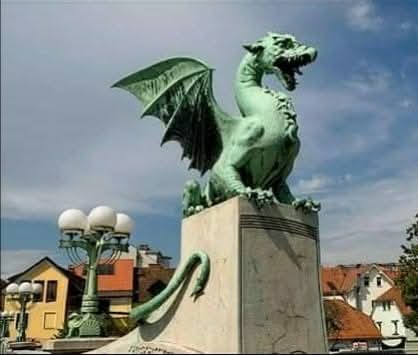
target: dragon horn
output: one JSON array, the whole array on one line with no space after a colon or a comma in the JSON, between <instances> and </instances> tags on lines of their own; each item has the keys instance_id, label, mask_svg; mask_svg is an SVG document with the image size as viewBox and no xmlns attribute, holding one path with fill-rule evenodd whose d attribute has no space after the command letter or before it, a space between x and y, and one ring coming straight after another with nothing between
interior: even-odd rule
<instances>
[{"instance_id":1,"label":"dragon horn","mask_svg":"<svg viewBox=\"0 0 418 355\"><path fill-rule=\"evenodd\" d=\"M245 49L251 53L256 54L257 54L263 50L265 48L262 45L258 44L244 44L243 47Z\"/></svg>"}]
</instances>

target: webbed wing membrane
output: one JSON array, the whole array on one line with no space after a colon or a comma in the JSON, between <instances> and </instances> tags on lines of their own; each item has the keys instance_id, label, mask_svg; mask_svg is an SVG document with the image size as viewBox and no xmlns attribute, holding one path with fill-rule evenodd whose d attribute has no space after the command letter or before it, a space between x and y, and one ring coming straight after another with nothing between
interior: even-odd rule
<instances>
[{"instance_id":1,"label":"webbed wing membrane","mask_svg":"<svg viewBox=\"0 0 418 355\"><path fill-rule=\"evenodd\" d=\"M191 161L189 168L198 169L203 175L216 162L222 149L222 141L220 133L220 111L212 95L212 70L202 62L191 58L173 58L158 63L128 76L117 82L113 86L127 90L140 100L145 107L141 117L150 115L158 117L164 124L166 128L161 144L171 140L179 141L183 149L183 157L188 157Z\"/></svg>"}]
</instances>

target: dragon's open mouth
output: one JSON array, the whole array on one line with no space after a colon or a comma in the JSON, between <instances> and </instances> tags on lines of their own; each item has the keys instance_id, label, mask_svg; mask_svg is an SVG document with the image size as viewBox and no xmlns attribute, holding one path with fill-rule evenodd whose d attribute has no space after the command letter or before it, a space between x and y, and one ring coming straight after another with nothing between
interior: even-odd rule
<instances>
[{"instance_id":1,"label":"dragon's open mouth","mask_svg":"<svg viewBox=\"0 0 418 355\"><path fill-rule=\"evenodd\" d=\"M292 57L286 56L281 56L275 61L274 66L280 70L279 76L284 86L288 90L294 90L298 83L295 74L302 75L303 74L300 68L312 62L316 56L316 52L315 55L308 54L293 56Z\"/></svg>"}]
</instances>

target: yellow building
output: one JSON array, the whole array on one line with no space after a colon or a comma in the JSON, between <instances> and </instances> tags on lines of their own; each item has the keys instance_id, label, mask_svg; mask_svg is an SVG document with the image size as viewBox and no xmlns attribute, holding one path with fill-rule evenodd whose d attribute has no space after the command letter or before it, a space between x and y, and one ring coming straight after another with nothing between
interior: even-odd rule
<instances>
[{"instance_id":1,"label":"yellow building","mask_svg":"<svg viewBox=\"0 0 418 355\"><path fill-rule=\"evenodd\" d=\"M40 295L36 297L34 301L28 304L27 313L27 328L26 333L27 337L42 341L52 338L62 329L67 315L73 311L79 310L84 286L84 279L59 266L49 258L45 257L24 271L9 278L8 281L17 283L26 282L24 281L38 283L42 285L42 291ZM15 301L11 301L6 296L4 307L6 311L12 311L17 312L19 309L19 304ZM14 322L10 323L9 331L12 338L16 338L16 329L19 316L16 316Z\"/></svg>"}]
</instances>

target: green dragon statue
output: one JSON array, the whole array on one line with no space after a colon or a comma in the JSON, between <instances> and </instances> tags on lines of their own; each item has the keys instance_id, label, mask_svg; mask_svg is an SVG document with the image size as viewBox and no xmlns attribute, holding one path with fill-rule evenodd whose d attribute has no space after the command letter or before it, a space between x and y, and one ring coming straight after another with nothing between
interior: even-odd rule
<instances>
[{"instance_id":1,"label":"green dragon statue","mask_svg":"<svg viewBox=\"0 0 418 355\"><path fill-rule=\"evenodd\" d=\"M295 199L286 182L300 147L295 110L289 97L283 93L272 91L262 86L263 74L275 74L288 91L294 90L297 84L295 74L302 74L299 68L314 61L317 55L316 49L299 43L292 35L270 33L251 45L243 45L248 52L241 61L235 80L235 96L242 116L236 117L227 114L218 107L212 92L212 69L200 60L182 57L168 59L125 77L113 85L128 91L138 98L145 106L142 116L157 116L166 127L161 144L171 140L179 141L183 149L183 156L191 160L190 167L199 170L202 175L211 170L206 188L202 191L199 182L192 180L186 183L183 195L183 215L188 216L236 195L245 195L259 206L273 202L291 204L306 211L319 211L321 205L309 199ZM166 288L154 298L132 310L130 317L142 323L171 296L199 263L200 271L192 296L200 296L208 280L210 269L209 257L202 251L196 251L176 271Z\"/></svg>"},{"instance_id":2,"label":"green dragon statue","mask_svg":"<svg viewBox=\"0 0 418 355\"><path fill-rule=\"evenodd\" d=\"M286 89L290 91L294 90L298 84L294 74L303 74L299 68L314 61L318 52L313 48L300 43L292 35L269 33L264 37L252 44L243 46L247 51L239 66L234 85L236 101L242 116L236 117L227 114L220 109L214 98L212 90L212 69L201 61L191 58L177 57L165 60L128 76L112 85L128 91L138 98L145 106L142 116L157 116L166 126L161 145L170 140L177 140L183 148L183 156L191 160L190 167L199 170L202 175L210 169L210 174L206 188L202 192L198 181L187 182L183 199L183 214L187 216L234 196L244 195L260 204L267 202L279 202L293 205L297 208L302 207L304 211L319 210L321 205L309 199L296 199L292 194L286 181L291 171L300 147L295 111L290 98L282 92L275 92L262 86L262 78L264 74L275 74Z\"/></svg>"}]
</instances>

